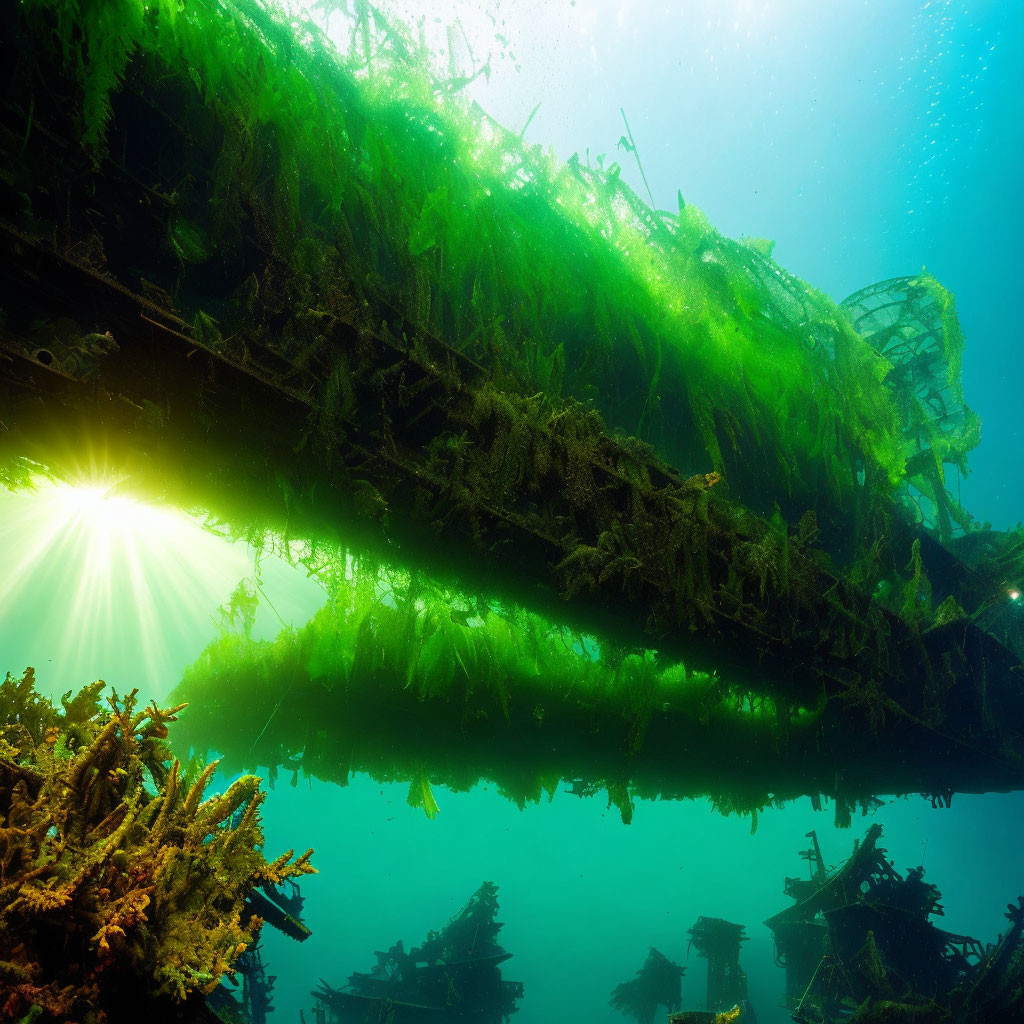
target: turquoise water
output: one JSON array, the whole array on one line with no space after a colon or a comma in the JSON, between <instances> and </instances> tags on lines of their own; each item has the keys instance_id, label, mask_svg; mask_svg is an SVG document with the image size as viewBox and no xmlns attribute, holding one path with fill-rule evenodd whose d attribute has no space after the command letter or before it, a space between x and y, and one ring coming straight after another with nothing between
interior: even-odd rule
<instances>
[{"instance_id":1,"label":"turquoise water","mask_svg":"<svg viewBox=\"0 0 1024 1024\"><path fill-rule=\"evenodd\" d=\"M1024 213L1018 181L1024 146L1020 99L1024 61L1024 7L1015 3L872 2L840 5L795 1L593 5L576 3L516 4L494 10L510 56L478 90L477 99L506 124L521 126L539 101L528 135L566 157L575 151L609 152L641 195L645 184L617 147L625 108L657 206L672 206L677 188L727 234L772 238L778 262L838 299L871 282L927 268L955 293L965 334L964 393L985 424L961 498L977 518L1004 529L1022 518L1020 398L1024 365L1017 327ZM775 967L764 918L789 904L781 891L784 876L801 874L805 832L816 828L828 863L839 863L871 819L885 826L883 843L899 870L921 863L945 895L945 927L991 942L1003 925L1003 906L1024 889L1018 851L1024 835L1022 795L956 796L950 809L934 809L920 797L890 800L871 817L840 831L806 800L763 813L754 836L746 819L721 817L704 802L640 804L629 827L600 798L579 799L566 792L523 812L484 787L467 794L436 793L441 812L433 821L406 805L406 785L383 786L358 776L344 789L302 780L292 789L284 774L265 805L267 851L314 846L320 875L302 883L312 939L300 946L266 929L264 958L277 978L275 1021L296 1021L319 977L337 986L400 938L409 945L444 923L485 879L499 884L508 978L523 980L526 994L516 1019L525 1024L552 1024L557 1020L620 1021L606 1004L612 986L633 976L652 945L689 968L683 984L684 1007L703 1006L704 962L687 953L687 930L701 914L746 924L749 937L742 958L760 1022L784 1021L782 971ZM153 551L133 507L111 528L111 510L60 505L44 488L40 496L0 494L0 648L11 671L35 664L43 689L55 695L95 678L160 700L212 636L217 607L253 568L250 553L177 520ZM295 569L267 559L257 631L269 638L285 623L304 623L323 600L320 590Z\"/></svg>"},{"instance_id":2,"label":"turquoise water","mask_svg":"<svg viewBox=\"0 0 1024 1024\"><path fill-rule=\"evenodd\" d=\"M435 788L441 812L432 820L406 803L407 783L381 785L358 775L344 788L300 778L293 789L284 771L263 807L267 852L314 847L320 875L304 880L305 920L314 933L302 946L266 927L262 941L269 972L277 975L274 1021L312 1020L310 992L321 977L336 987L374 964L373 953L404 939L407 948L447 921L485 879L499 885L503 945L514 954L503 975L526 983L517 1021L541 1024L582 1016L609 1024L623 1020L606 1005L611 989L639 969L651 945L689 969L683 980L683 1007L702 1008L707 967L688 948L688 930L700 914L745 924L749 936L742 957L759 1021L782 1022L783 971L774 966L771 936L761 921L791 903L782 893L783 877L806 875L798 854L815 828L828 865L838 865L872 820L884 824L884 845L900 871L923 862L927 877L944 890L945 928L991 941L1005 924L1004 905L1024 888L1020 860L1022 795L955 796L951 809L934 809L919 795L890 800L869 818L855 817L851 829L835 829L831 808L815 812L806 799L761 814L753 836L748 818L721 816L705 801L639 802L629 827L602 796L581 800L567 791L522 811L484 785L462 795ZM0 493L0 550L7 565L30 564L30 571L10 575L0 602L3 648L10 666L36 665L42 689L55 696L81 681L101 677L120 692L135 687L160 700L215 632L214 615L239 579L254 572L249 552L208 535L182 516L163 524L164 551L146 555L142 539L154 513L132 506L117 511L117 538L104 534L109 508L74 505L57 536L47 539L55 513L52 491L43 485L37 495ZM319 587L284 563L264 559L261 568L264 595L254 632L270 639L286 623L302 624L323 601ZM134 539L136 560L149 567L135 590L128 567ZM62 624L81 620L88 628L67 635Z\"/></svg>"}]
</instances>

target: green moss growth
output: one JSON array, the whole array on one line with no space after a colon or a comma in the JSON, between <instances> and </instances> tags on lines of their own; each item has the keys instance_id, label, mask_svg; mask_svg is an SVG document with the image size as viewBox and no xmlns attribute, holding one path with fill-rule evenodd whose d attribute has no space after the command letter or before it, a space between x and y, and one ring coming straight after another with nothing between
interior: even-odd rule
<instances>
[{"instance_id":1,"label":"green moss growth","mask_svg":"<svg viewBox=\"0 0 1024 1024\"><path fill-rule=\"evenodd\" d=\"M627 821L632 811L632 795L670 795L709 785L720 749L747 750L753 758L812 731L816 713L751 692L648 651L622 651L519 608L433 587L408 574L359 566L306 627L285 630L272 642L251 640L242 629L224 632L187 671L173 699L203 696L184 716L176 738L201 750L216 750L233 771L265 764L274 776L282 768L344 784L350 771L365 771L380 779L404 779L410 783L408 802L433 816L438 809L430 784L461 790L488 780L521 806L553 793L562 780L590 791L604 789ZM750 798L723 802L722 809L746 812L771 800L755 785ZM690 747L672 764L671 745Z\"/></svg>"},{"instance_id":2,"label":"green moss growth","mask_svg":"<svg viewBox=\"0 0 1024 1024\"><path fill-rule=\"evenodd\" d=\"M680 468L725 471L742 500L768 513L776 500L791 519L813 506L840 546L866 534L879 505L904 476L904 445L896 402L886 380L891 366L855 332L836 305L774 264L763 245L726 240L692 204L671 212L651 210L610 170L574 158L564 165L500 126L431 74L419 41L368 5L359 6L349 52L337 54L312 22L285 19L264 3L115 0L70 6L50 0L29 0L22 13L42 58L56 59L79 85L78 132L99 161L123 92L172 107L187 124L192 152L146 172L167 182L166 248L177 268L156 281L196 316L213 273L221 280L214 316L225 339L240 332L314 368L325 385L339 373L323 327L357 307L391 319L390 309L488 365L499 378L522 390L597 402L608 424L651 442L664 457ZM272 259L255 268L247 240L255 238ZM344 384L332 386L344 408Z\"/></svg>"},{"instance_id":3,"label":"green moss growth","mask_svg":"<svg viewBox=\"0 0 1024 1024\"><path fill-rule=\"evenodd\" d=\"M846 313L772 263L767 244L728 241L682 200L674 212L650 211L610 170L552 160L501 128L431 74L419 44L367 5L359 5L349 52L336 53L312 23L286 20L261 3L116 0L107 4L25 0L12 24L19 102L30 128L38 100L87 166L76 179L21 141L4 146L32 193L23 229L38 240L47 217L75 242L60 251L171 308L155 327L193 349L172 371L181 389L104 407L170 500L214 509L240 533L332 538L358 518L381 549L448 582L473 561L472 587L513 559L529 560L498 600L475 605L410 575L409 594L380 604L375 573L362 573L363 596L352 605L346 572L336 572L336 605L306 629L261 647L243 635L218 641L193 677L215 679L219 712L250 744L231 757L299 766L341 780L352 763L411 782L410 801L429 811L444 742L475 751L443 779L457 787L494 774L519 801L535 798L561 777L604 786L626 816L637 777L654 793L677 787L670 736L704 729L691 763L748 747L767 759L799 732L799 709L846 700L852 729L922 712L912 676L931 669L920 636L933 623L920 552L892 539L894 488L907 482L908 429L918 408L895 386L899 364L854 329ZM559 663L555 643L566 631L533 620L514 603L553 609L557 593L571 602L567 620L626 624L601 644L602 657ZM548 763L513 749L499 769L495 738L536 728L558 737ZM738 652L749 679L688 672L677 695L669 647L707 670ZM911 473L939 498L947 455L933 435ZM350 732L375 716L401 756L389 768L380 743L354 747ZM948 304L941 309L948 373L957 379L954 323ZM140 377L125 360L100 382L132 392ZM576 689L591 661L604 673L595 698ZM391 693L402 712L390 721L369 698ZM826 553L855 560L852 582L833 569ZM542 678L524 670L519 648L544 663ZM738 798L747 807L766 803L764 788ZM266 429L263 400L285 416ZM655 453L696 475L686 478L651 457ZM588 762L584 724L599 738ZM472 607L481 623L452 620ZM868 600L880 579L887 599Z\"/></svg>"}]
</instances>

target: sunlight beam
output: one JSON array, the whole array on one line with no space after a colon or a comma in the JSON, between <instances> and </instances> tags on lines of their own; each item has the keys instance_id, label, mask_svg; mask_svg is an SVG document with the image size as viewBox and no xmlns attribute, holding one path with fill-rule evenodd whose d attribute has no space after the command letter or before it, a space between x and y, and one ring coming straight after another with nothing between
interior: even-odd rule
<instances>
[{"instance_id":1,"label":"sunlight beam","mask_svg":"<svg viewBox=\"0 0 1024 1024\"><path fill-rule=\"evenodd\" d=\"M53 661L53 671L42 683L56 692L78 687L101 676L121 689L137 686L148 695L164 694L174 685L182 668L216 629L215 613L239 580L254 574L253 551L244 543L232 543L207 531L198 520L172 507L143 502L119 491L117 478L86 476L79 485L39 479L34 492L0 493L0 620L5 647L0 672L19 672L27 666L7 661L28 656L38 669ZM310 593L299 598L304 617L317 607L323 592L282 562L278 583L286 585L283 606L293 605L300 581Z\"/></svg>"}]
</instances>

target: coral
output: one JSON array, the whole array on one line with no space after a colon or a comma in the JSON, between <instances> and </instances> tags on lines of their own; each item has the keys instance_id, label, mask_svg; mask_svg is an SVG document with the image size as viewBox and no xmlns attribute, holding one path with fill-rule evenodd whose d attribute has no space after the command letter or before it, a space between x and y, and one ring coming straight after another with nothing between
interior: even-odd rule
<instances>
[{"instance_id":1,"label":"coral","mask_svg":"<svg viewBox=\"0 0 1024 1024\"><path fill-rule=\"evenodd\" d=\"M138 708L137 692L108 698L109 711L100 710L101 681L85 688L71 701L66 693L60 710L37 692L31 668L19 680L8 675L0 689L0 934L5 955L0 964L0 1017L56 1021L122 1019L118 1012L142 999L175 1005L210 991L257 936L262 921L246 909L246 895L256 886L311 872L310 851L293 860L291 851L268 863L262 853L258 808L263 799L256 776L242 776L222 794L203 799L217 762L189 774L171 755L165 739L183 706Z\"/></svg>"}]
</instances>

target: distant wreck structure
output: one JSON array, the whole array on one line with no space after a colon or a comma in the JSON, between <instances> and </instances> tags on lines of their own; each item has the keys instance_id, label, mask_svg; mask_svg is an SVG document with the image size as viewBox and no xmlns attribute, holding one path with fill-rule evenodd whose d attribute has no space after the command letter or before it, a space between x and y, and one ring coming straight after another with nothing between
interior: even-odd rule
<instances>
[{"instance_id":1,"label":"distant wreck structure","mask_svg":"<svg viewBox=\"0 0 1024 1024\"><path fill-rule=\"evenodd\" d=\"M938 887L924 881L921 866L901 875L877 844L883 829L875 823L842 867L827 873L815 833L808 834L813 846L800 855L812 865L810 879L786 878L785 891L795 904L765 921L775 938L777 963L786 969L787 1004L798 1024L830 1024L855 1019L860 1024L909 1019L924 1024L979 1024L989 1021L1018 1019L1024 987L1024 897L1008 907L1009 930L994 944L985 947L976 939L937 928L930 918L943 915Z\"/></svg>"},{"instance_id":2,"label":"distant wreck structure","mask_svg":"<svg viewBox=\"0 0 1024 1024\"><path fill-rule=\"evenodd\" d=\"M635 978L617 985L610 996L609 1005L638 1024L654 1024L659 1005L670 1012L678 1011L682 1006L681 981L685 968L673 962L658 950L651 946L644 964Z\"/></svg>"},{"instance_id":3,"label":"distant wreck structure","mask_svg":"<svg viewBox=\"0 0 1024 1024\"><path fill-rule=\"evenodd\" d=\"M226 1024L267 1024L269 1015L274 1011L272 998L277 976L268 973L261 946L257 944L241 952L234 965L234 974L227 976L222 984L207 996L207 1006ZM246 907L274 928L290 938L303 943L313 933L301 920L304 898L297 883L289 878L281 886L264 885L250 893Z\"/></svg>"},{"instance_id":4,"label":"distant wreck structure","mask_svg":"<svg viewBox=\"0 0 1024 1024\"><path fill-rule=\"evenodd\" d=\"M495 920L498 910L497 885L485 881L459 913L439 932L432 930L422 944L406 952L401 940L385 952L376 952L377 963L369 973L354 972L345 986L336 989L321 979L320 987L312 993L317 1001L315 1017L318 1024L418 1024L429 1021L438 1024L504 1024L517 1009L517 1001L523 997L523 983L503 979L500 966L513 955L498 944L497 935L503 925Z\"/></svg>"},{"instance_id":5,"label":"distant wreck structure","mask_svg":"<svg viewBox=\"0 0 1024 1024\"><path fill-rule=\"evenodd\" d=\"M739 963L740 946L747 939L744 926L718 918L700 916L689 932L691 945L708 963L705 1010L682 1010L681 980L686 970L652 947L644 964L636 977L619 985L613 990L609 1005L639 1024L654 1024L660 1006L668 1011L670 1024L756 1024L756 1017L747 998L747 977Z\"/></svg>"},{"instance_id":6,"label":"distant wreck structure","mask_svg":"<svg viewBox=\"0 0 1024 1024\"><path fill-rule=\"evenodd\" d=\"M269 974L262 953L262 947L258 945L241 953L235 963L235 975L229 979L236 991L231 991L222 984L207 997L207 1006L226 1024L267 1024L268 1018L275 1008L271 1000L277 977Z\"/></svg>"},{"instance_id":7,"label":"distant wreck structure","mask_svg":"<svg viewBox=\"0 0 1024 1024\"><path fill-rule=\"evenodd\" d=\"M739 962L741 944L747 940L744 926L721 919L701 916L689 931L692 945L700 956L708 961L706 1008L711 1011L719 1012L728 1011L737 1006L745 1006L747 1001L747 977ZM747 1020L752 1019L748 1013Z\"/></svg>"}]
</instances>

